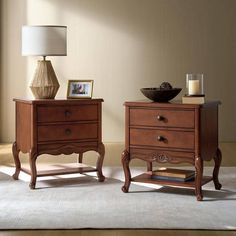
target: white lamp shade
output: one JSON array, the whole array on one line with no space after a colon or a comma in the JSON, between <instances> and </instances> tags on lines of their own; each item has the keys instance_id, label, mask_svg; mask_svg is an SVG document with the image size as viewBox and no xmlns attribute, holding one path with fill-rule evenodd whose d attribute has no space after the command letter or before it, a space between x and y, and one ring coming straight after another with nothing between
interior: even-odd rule
<instances>
[{"instance_id":1,"label":"white lamp shade","mask_svg":"<svg viewBox=\"0 0 236 236\"><path fill-rule=\"evenodd\" d=\"M67 27L65 26L58 26L45 25L41 26L23 26L22 29L22 55L25 56L31 55L40 56L66 56L67 54Z\"/></svg>"}]
</instances>

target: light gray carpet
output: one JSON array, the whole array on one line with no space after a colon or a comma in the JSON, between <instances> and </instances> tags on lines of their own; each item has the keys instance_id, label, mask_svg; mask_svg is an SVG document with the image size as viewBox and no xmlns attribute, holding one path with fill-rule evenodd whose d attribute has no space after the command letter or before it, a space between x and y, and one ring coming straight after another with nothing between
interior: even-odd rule
<instances>
[{"instance_id":1,"label":"light gray carpet","mask_svg":"<svg viewBox=\"0 0 236 236\"><path fill-rule=\"evenodd\" d=\"M220 175L220 181L223 186L221 191L215 191L212 182L203 187L204 201L197 203L193 190L189 189L165 187L157 189L131 184L130 193L125 194L121 190L123 173L121 168L104 168L104 173L108 178L104 183L100 183L94 178L89 176L76 178L72 176L69 178L58 178L50 180L44 180L39 178L37 185L38 189L33 191L28 188L28 183L22 180L14 181L4 168L0 168L0 229L68 229L91 228L136 228L171 229L213 229L236 230L236 167L230 167L228 168L221 168ZM140 172L140 169L135 169L136 173ZM212 168L206 168L208 173Z\"/></svg>"}]
</instances>

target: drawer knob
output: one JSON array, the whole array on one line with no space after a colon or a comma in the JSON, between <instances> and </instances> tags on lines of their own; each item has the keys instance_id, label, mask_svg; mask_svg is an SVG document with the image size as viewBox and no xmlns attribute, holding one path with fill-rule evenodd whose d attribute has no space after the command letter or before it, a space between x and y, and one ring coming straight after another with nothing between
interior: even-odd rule
<instances>
[{"instance_id":1,"label":"drawer knob","mask_svg":"<svg viewBox=\"0 0 236 236\"><path fill-rule=\"evenodd\" d=\"M164 120L164 117L160 115L158 115L157 118L157 120L162 121Z\"/></svg>"},{"instance_id":2,"label":"drawer knob","mask_svg":"<svg viewBox=\"0 0 236 236\"><path fill-rule=\"evenodd\" d=\"M70 135L71 134L71 130L70 129L66 129L65 132L66 135Z\"/></svg>"},{"instance_id":3,"label":"drawer knob","mask_svg":"<svg viewBox=\"0 0 236 236\"><path fill-rule=\"evenodd\" d=\"M65 117L69 117L71 114L72 113L68 110L66 110L64 114L65 114Z\"/></svg>"},{"instance_id":4,"label":"drawer knob","mask_svg":"<svg viewBox=\"0 0 236 236\"><path fill-rule=\"evenodd\" d=\"M158 135L157 140L161 142L165 141L165 138L163 136L159 136Z\"/></svg>"}]
</instances>

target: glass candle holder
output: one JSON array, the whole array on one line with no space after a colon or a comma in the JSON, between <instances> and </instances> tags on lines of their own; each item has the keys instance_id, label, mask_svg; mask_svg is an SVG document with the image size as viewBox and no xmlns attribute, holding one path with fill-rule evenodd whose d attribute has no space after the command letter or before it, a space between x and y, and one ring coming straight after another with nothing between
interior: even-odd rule
<instances>
[{"instance_id":1,"label":"glass candle holder","mask_svg":"<svg viewBox=\"0 0 236 236\"><path fill-rule=\"evenodd\" d=\"M187 96L204 96L203 83L203 74L186 74L186 80Z\"/></svg>"}]
</instances>

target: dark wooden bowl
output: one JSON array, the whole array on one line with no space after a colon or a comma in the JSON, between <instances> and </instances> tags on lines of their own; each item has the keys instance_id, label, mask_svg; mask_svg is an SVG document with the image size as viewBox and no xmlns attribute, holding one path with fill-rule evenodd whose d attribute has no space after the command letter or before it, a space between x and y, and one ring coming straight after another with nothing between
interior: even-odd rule
<instances>
[{"instance_id":1,"label":"dark wooden bowl","mask_svg":"<svg viewBox=\"0 0 236 236\"><path fill-rule=\"evenodd\" d=\"M154 88L142 88L140 89L144 96L145 96L151 100L157 102L167 102L169 101L178 95L182 89L183 88L175 88L164 90L166 89Z\"/></svg>"}]
</instances>

